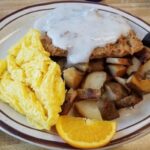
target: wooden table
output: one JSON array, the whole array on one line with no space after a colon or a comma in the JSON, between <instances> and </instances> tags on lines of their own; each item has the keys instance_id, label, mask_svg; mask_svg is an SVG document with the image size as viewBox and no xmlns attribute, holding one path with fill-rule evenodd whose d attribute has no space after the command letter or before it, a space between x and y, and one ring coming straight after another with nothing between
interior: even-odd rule
<instances>
[{"instance_id":1,"label":"wooden table","mask_svg":"<svg viewBox=\"0 0 150 150\"><path fill-rule=\"evenodd\" d=\"M106 0L101 2L108 4L109 4L112 6L114 6L127 11L141 18L149 23L150 23L150 0ZM40 148L21 141L14 138L0 131L0 150L43 150L43 148ZM38 3L49 2L52 0L0 0L0 18L1 18L10 13L16 10L26 6ZM149 150L150 148L150 134L149 134L137 140L121 146L122 147L114 148L114 150Z\"/></svg>"}]
</instances>

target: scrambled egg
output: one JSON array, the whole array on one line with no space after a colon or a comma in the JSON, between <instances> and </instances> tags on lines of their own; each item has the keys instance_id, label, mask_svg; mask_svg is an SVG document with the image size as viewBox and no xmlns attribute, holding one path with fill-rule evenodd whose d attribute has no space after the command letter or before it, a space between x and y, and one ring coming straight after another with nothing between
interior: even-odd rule
<instances>
[{"instance_id":1,"label":"scrambled egg","mask_svg":"<svg viewBox=\"0 0 150 150\"><path fill-rule=\"evenodd\" d=\"M59 65L52 61L49 57L49 53L45 51L41 43L40 38L40 33L36 30L30 30L17 44L10 49L6 60L0 60L0 99L8 104L21 114L25 115L29 122L34 126L39 129L44 129L49 130L51 126L55 124L59 116L59 112L61 112L61 105L63 104L65 97L65 85L61 77L61 73Z\"/></svg>"}]
</instances>

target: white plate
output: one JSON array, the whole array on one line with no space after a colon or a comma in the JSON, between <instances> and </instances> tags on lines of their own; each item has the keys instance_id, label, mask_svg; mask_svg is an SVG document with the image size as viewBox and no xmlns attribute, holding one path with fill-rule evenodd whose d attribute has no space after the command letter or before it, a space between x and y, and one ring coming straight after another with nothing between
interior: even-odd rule
<instances>
[{"instance_id":1,"label":"white plate","mask_svg":"<svg viewBox=\"0 0 150 150\"><path fill-rule=\"evenodd\" d=\"M7 16L1 20L0 29L1 27L0 36L0 58L4 58L6 56L8 48L13 44L29 30L32 26L34 21L40 16L54 8L64 5L89 5L91 6L107 12L119 14L125 18L133 28L141 40L150 30L150 26L146 23L136 17L132 16L132 15L120 10L112 8L112 7L101 4L96 4L81 2L54 2L52 3L48 3L35 5L24 8L13 13ZM29 124L23 116L19 114L4 103L0 102L0 110L1 110L0 114L1 122L1 130L15 137L31 143L38 145L42 147L54 149L74 149L63 141L59 136L35 129ZM118 125L116 134L112 141L109 144L102 148L99 148L102 150L114 147L130 141L136 138L146 134L150 131L150 108L149 110L150 102L150 95L146 96L144 100L133 108L127 109L123 109L120 113L121 118L117 119Z\"/></svg>"}]
</instances>

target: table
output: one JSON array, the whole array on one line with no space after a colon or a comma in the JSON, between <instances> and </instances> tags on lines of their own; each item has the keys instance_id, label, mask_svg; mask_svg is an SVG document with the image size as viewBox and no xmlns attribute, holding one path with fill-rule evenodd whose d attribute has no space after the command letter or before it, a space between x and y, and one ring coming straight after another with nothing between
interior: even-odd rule
<instances>
[{"instance_id":1,"label":"table","mask_svg":"<svg viewBox=\"0 0 150 150\"><path fill-rule=\"evenodd\" d=\"M141 18L149 23L150 23L150 0L105 0L101 2L104 3L105 3L119 8L129 12ZM34 146L16 139L0 131L0 150L41 150L45 150L42 148L38 148L40 147ZM53 0L0 0L0 18L1 18L10 13L16 10L26 6L38 3L49 2ZM147 135L139 139L129 143L113 149L114 150L146 150L150 149L150 134Z\"/></svg>"}]
</instances>

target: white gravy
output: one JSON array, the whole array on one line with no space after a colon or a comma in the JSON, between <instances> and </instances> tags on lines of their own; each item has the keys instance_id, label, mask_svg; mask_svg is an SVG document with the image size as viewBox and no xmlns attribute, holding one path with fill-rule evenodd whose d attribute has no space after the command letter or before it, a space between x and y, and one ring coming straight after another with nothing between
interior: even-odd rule
<instances>
[{"instance_id":1,"label":"white gravy","mask_svg":"<svg viewBox=\"0 0 150 150\"><path fill-rule=\"evenodd\" d=\"M93 50L97 47L104 47L106 44L111 43L115 43L120 36L122 35L126 36L128 33L130 29L130 27L124 19L120 16L106 12L100 11L100 10L85 6L75 7L63 6L65 7L59 7L50 11L48 14L38 19L34 24L34 28L41 30L39 31L47 32L47 35L52 39L53 45L60 48L68 51L68 55L67 60L68 60L68 64L74 64L84 62L88 62L91 54Z\"/></svg>"}]
</instances>

